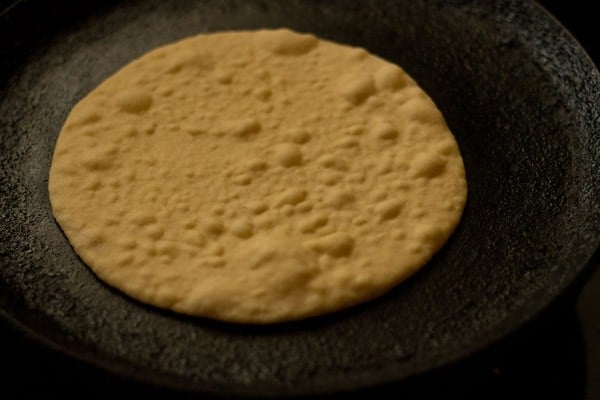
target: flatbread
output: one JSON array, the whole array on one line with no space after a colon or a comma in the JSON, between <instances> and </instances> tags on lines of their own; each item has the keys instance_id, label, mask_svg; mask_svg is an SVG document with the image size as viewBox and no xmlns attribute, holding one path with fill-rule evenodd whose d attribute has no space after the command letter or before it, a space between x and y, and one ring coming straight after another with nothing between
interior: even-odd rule
<instances>
[{"instance_id":1,"label":"flatbread","mask_svg":"<svg viewBox=\"0 0 600 400\"><path fill-rule=\"evenodd\" d=\"M450 236L459 221L467 196L465 172L457 144L434 103L401 68L363 50L284 30L263 30L203 34L148 52L108 78L73 108L58 138L50 172L49 191L54 215L78 255L104 282L143 302L186 314L242 323L269 323L313 316L335 311L379 296L421 269Z\"/></svg>"}]
</instances>

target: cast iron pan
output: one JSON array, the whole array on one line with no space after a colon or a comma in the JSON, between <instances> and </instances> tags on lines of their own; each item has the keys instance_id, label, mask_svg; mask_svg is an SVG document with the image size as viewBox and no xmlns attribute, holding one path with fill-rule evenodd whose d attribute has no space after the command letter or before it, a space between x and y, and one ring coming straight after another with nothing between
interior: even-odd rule
<instances>
[{"instance_id":1,"label":"cast iron pan","mask_svg":"<svg viewBox=\"0 0 600 400\"><path fill-rule=\"evenodd\" d=\"M498 341L541 312L597 260L600 237L600 74L571 36L534 3L518 1L285 1L177 1L177 0L71 2L21 1L0 15L0 307L4 316L46 343L76 357L136 379L212 394L272 395L326 393L405 379L459 360ZM47 193L47 176L55 141L69 110L79 99L128 61L152 48L199 32L284 26L365 48L403 66L434 98L459 142L468 174L469 198L461 225L447 245L421 273L378 300L329 316L274 326L239 326L180 316L140 304L101 283L78 258L53 219Z\"/></svg>"}]
</instances>

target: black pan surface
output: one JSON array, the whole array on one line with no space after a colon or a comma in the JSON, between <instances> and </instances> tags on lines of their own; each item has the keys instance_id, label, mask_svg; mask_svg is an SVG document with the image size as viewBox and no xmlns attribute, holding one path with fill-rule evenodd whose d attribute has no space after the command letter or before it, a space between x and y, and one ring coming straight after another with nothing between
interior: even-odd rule
<instances>
[{"instance_id":1,"label":"black pan surface","mask_svg":"<svg viewBox=\"0 0 600 400\"><path fill-rule=\"evenodd\" d=\"M498 341L538 314L598 260L600 228L600 73L572 37L534 3L519 1L288 1L51 1L20 1L0 14L0 313L46 343L79 358L127 376L206 393L264 395L326 393L405 379L461 359ZM55 141L70 108L84 95L127 62L150 49L199 32L285 26L340 42L360 46L403 66L435 100L460 144L468 176L469 198L462 223L446 246L423 271L378 300L329 316L274 326L237 326L175 315L135 302L100 282L77 257L52 217L47 191L47 177Z\"/></svg>"}]
</instances>

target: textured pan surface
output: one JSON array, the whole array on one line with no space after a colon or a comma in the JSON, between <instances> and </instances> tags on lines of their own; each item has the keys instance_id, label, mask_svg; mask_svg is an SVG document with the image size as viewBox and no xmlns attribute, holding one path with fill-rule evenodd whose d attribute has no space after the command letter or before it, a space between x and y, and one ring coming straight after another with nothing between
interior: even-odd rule
<instances>
[{"instance_id":1,"label":"textured pan surface","mask_svg":"<svg viewBox=\"0 0 600 400\"><path fill-rule=\"evenodd\" d=\"M5 315L75 355L123 373L214 393L303 393L332 390L399 379L439 366L483 348L531 318L561 292L584 269L600 242L600 76L575 41L535 5L519 1L367 1L363 2L173 1L152 0L112 2L22 2L0 17L0 307ZM469 184L469 198L461 225L443 251L419 274L379 300L327 317L272 327L235 326L182 317L139 304L104 285L82 264L53 220L47 193L47 176L56 137L73 104L125 63L153 47L204 31L282 26L311 32L328 39L363 47L404 67L436 101L461 146ZM47 18L59 10L69 14Z\"/></svg>"}]
</instances>

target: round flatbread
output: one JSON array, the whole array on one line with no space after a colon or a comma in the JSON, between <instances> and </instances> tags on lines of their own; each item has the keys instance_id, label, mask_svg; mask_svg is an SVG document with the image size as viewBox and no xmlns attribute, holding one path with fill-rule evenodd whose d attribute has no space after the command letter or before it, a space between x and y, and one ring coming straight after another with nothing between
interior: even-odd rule
<instances>
[{"instance_id":1,"label":"round flatbread","mask_svg":"<svg viewBox=\"0 0 600 400\"><path fill-rule=\"evenodd\" d=\"M49 191L54 215L77 253L102 280L140 301L181 313L243 323L267 323L297 319L332 312L379 296L423 267L448 238L460 219L467 193L464 167L457 144L434 103L401 68L364 51L284 29L203 34L151 51L115 73L74 106L58 138L50 172Z\"/></svg>"}]
</instances>

